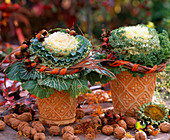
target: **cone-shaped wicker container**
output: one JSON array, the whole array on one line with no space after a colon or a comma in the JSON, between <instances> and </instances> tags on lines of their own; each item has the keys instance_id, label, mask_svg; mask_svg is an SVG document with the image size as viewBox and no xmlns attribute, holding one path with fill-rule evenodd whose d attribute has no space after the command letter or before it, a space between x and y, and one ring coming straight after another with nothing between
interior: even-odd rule
<instances>
[{"instance_id":1,"label":"cone-shaped wicker container","mask_svg":"<svg viewBox=\"0 0 170 140\"><path fill-rule=\"evenodd\" d=\"M74 99L70 97L70 94L63 91L59 92L60 91L55 91L55 93L51 95L50 96L49 98L45 98L43 99L37 98L39 113L39 119L43 124L56 125L66 125L74 122L75 120L76 110L77 104L77 100L75 97Z\"/></svg>"},{"instance_id":2,"label":"cone-shaped wicker container","mask_svg":"<svg viewBox=\"0 0 170 140\"><path fill-rule=\"evenodd\" d=\"M110 81L111 90L112 94L112 100L115 113L119 113L123 114L127 116L136 116L136 110L137 110L139 106L141 106L145 103L151 102L153 97L156 81L156 79L157 73L151 73L145 74L145 76L141 78L139 76L135 77L133 77L128 71L124 71L117 75L116 76L117 79Z\"/></svg>"}]
</instances>

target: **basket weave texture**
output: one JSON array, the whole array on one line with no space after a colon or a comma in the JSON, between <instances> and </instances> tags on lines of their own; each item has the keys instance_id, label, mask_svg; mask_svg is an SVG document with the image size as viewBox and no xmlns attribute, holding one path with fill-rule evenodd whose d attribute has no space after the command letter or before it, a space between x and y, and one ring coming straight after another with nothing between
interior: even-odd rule
<instances>
[{"instance_id":1,"label":"basket weave texture","mask_svg":"<svg viewBox=\"0 0 170 140\"><path fill-rule=\"evenodd\" d=\"M43 99L37 98L39 114L39 119L43 124L60 125L64 125L72 123L75 121L76 110L77 104L77 100L75 97L74 99L70 97L70 94L63 91L56 91L55 89L55 93L51 95L50 96L49 98L45 98Z\"/></svg>"},{"instance_id":2,"label":"basket weave texture","mask_svg":"<svg viewBox=\"0 0 170 140\"><path fill-rule=\"evenodd\" d=\"M127 116L135 116L139 106L141 106L145 103L151 102L153 97L155 86L157 73L149 73L145 74L145 76L141 78L139 76L135 77L134 77L127 71L121 71L121 73L117 75L116 76L117 79L110 81L111 90L112 94L112 100L115 113L119 113L123 114Z\"/></svg>"}]
</instances>

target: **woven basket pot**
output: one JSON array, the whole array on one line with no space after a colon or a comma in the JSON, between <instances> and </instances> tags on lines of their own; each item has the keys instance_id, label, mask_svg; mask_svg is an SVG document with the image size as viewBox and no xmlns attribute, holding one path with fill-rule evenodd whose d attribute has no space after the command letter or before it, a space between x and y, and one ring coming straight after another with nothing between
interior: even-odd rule
<instances>
[{"instance_id":1,"label":"woven basket pot","mask_svg":"<svg viewBox=\"0 0 170 140\"><path fill-rule=\"evenodd\" d=\"M51 95L50 96L49 98L45 98L43 99L37 98L38 107L39 113L39 119L43 124L56 125L66 125L74 122L75 120L76 110L77 104L77 100L76 98L72 99L70 96L70 94L63 91L60 92L55 90L55 93Z\"/></svg>"},{"instance_id":2,"label":"woven basket pot","mask_svg":"<svg viewBox=\"0 0 170 140\"><path fill-rule=\"evenodd\" d=\"M145 103L151 102L153 97L155 86L157 73L151 73L145 74L145 76L141 78L139 76L135 77L133 77L128 71L124 71L117 75L116 76L117 79L110 81L111 90L112 96L112 100L115 114L116 113L120 113L126 116L133 116L133 117L137 115L136 111L137 111L139 106L141 106Z\"/></svg>"}]
</instances>

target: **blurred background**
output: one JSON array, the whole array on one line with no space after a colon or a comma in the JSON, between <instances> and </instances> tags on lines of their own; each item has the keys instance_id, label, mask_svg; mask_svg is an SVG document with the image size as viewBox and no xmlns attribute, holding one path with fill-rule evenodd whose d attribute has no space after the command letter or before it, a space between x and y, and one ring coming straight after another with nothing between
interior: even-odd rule
<instances>
[{"instance_id":1,"label":"blurred background","mask_svg":"<svg viewBox=\"0 0 170 140\"><path fill-rule=\"evenodd\" d=\"M71 28L75 30L80 33L79 27L85 35L85 36L91 40L93 46L97 46L101 44L100 39L103 27L111 30L117 28L121 26L126 26L139 24L143 23L150 27L155 27L159 33L164 29L170 34L170 0L0 0L0 63L5 56L9 53L16 47L20 45L25 39L29 39L36 33L43 29L47 30L58 27L67 28ZM165 71L159 74L158 77L156 91L156 95L161 97L164 99L170 99L170 77L168 74L170 70L169 66ZM10 60L6 60L7 64Z\"/></svg>"},{"instance_id":2,"label":"blurred background","mask_svg":"<svg viewBox=\"0 0 170 140\"><path fill-rule=\"evenodd\" d=\"M122 26L135 25L140 23L147 24L152 27L155 26L159 33L162 29L166 29L170 34L170 0L0 0L0 38L0 43L2 44L6 42L13 44L18 44L22 42L24 38L30 38L34 33L38 32L43 29L50 30L48 29L59 27L70 28L74 28L78 33L78 25L83 32L83 33L87 34L89 38L95 43L100 43L95 39L99 39L103 28L114 29Z\"/></svg>"}]
</instances>

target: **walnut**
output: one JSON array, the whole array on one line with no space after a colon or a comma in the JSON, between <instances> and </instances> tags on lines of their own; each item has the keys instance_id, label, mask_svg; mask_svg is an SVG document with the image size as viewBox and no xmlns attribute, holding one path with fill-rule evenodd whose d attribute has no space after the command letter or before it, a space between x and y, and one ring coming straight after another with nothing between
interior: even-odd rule
<instances>
[{"instance_id":1,"label":"walnut","mask_svg":"<svg viewBox=\"0 0 170 140\"><path fill-rule=\"evenodd\" d=\"M115 129L115 128L120 126L117 124L113 124L111 125L113 128L113 133Z\"/></svg>"},{"instance_id":2,"label":"walnut","mask_svg":"<svg viewBox=\"0 0 170 140\"><path fill-rule=\"evenodd\" d=\"M85 115L85 113L83 109L77 108L76 111L76 118L78 119L82 119Z\"/></svg>"},{"instance_id":3,"label":"walnut","mask_svg":"<svg viewBox=\"0 0 170 140\"><path fill-rule=\"evenodd\" d=\"M53 135L51 136L56 135L60 135L60 127L58 126L51 126L48 130L50 135Z\"/></svg>"},{"instance_id":4,"label":"walnut","mask_svg":"<svg viewBox=\"0 0 170 140\"><path fill-rule=\"evenodd\" d=\"M95 117L91 119L94 125L101 125L102 123L100 118L96 117Z\"/></svg>"},{"instance_id":5,"label":"walnut","mask_svg":"<svg viewBox=\"0 0 170 140\"><path fill-rule=\"evenodd\" d=\"M34 140L46 140L46 137L44 133L36 133L34 136Z\"/></svg>"},{"instance_id":6,"label":"walnut","mask_svg":"<svg viewBox=\"0 0 170 140\"><path fill-rule=\"evenodd\" d=\"M22 114L17 116L17 119L23 121L31 121L32 119L32 114L30 112L26 112Z\"/></svg>"},{"instance_id":7,"label":"walnut","mask_svg":"<svg viewBox=\"0 0 170 140\"><path fill-rule=\"evenodd\" d=\"M15 118L10 118L8 122L8 123L13 129L17 129L18 125L22 122L21 121Z\"/></svg>"},{"instance_id":8,"label":"walnut","mask_svg":"<svg viewBox=\"0 0 170 140\"><path fill-rule=\"evenodd\" d=\"M137 121L137 120L131 117L127 118L126 119L127 127L131 129L134 128Z\"/></svg>"},{"instance_id":9,"label":"walnut","mask_svg":"<svg viewBox=\"0 0 170 140\"><path fill-rule=\"evenodd\" d=\"M62 130L62 134L64 134L65 132L69 132L68 131L73 133L74 135L74 128L70 126L65 126Z\"/></svg>"},{"instance_id":10,"label":"walnut","mask_svg":"<svg viewBox=\"0 0 170 140\"><path fill-rule=\"evenodd\" d=\"M25 126L22 130L22 132L25 136L29 138L33 138L36 133L37 133L36 129L29 126Z\"/></svg>"},{"instance_id":11,"label":"walnut","mask_svg":"<svg viewBox=\"0 0 170 140\"><path fill-rule=\"evenodd\" d=\"M166 122L162 122L164 123L161 123L159 127L161 131L166 133L170 132L170 123Z\"/></svg>"},{"instance_id":12,"label":"walnut","mask_svg":"<svg viewBox=\"0 0 170 140\"><path fill-rule=\"evenodd\" d=\"M136 132L135 136L135 140L146 140L147 138L147 136L145 132L143 132L139 131L141 132Z\"/></svg>"},{"instance_id":13,"label":"walnut","mask_svg":"<svg viewBox=\"0 0 170 140\"><path fill-rule=\"evenodd\" d=\"M25 122L20 122L20 123L17 128L18 131L22 131L25 126L30 126L29 123Z\"/></svg>"},{"instance_id":14,"label":"walnut","mask_svg":"<svg viewBox=\"0 0 170 140\"><path fill-rule=\"evenodd\" d=\"M125 121L123 120L119 120L118 123L118 125L126 130L127 129L127 125Z\"/></svg>"},{"instance_id":15,"label":"walnut","mask_svg":"<svg viewBox=\"0 0 170 140\"><path fill-rule=\"evenodd\" d=\"M105 125L102 129L103 134L107 135L111 135L113 132L113 127L110 125Z\"/></svg>"},{"instance_id":16,"label":"walnut","mask_svg":"<svg viewBox=\"0 0 170 140\"><path fill-rule=\"evenodd\" d=\"M125 129L121 127L116 127L114 131L114 135L116 138L121 139L125 137L125 133L126 133Z\"/></svg>"},{"instance_id":17,"label":"walnut","mask_svg":"<svg viewBox=\"0 0 170 140\"><path fill-rule=\"evenodd\" d=\"M16 118L18 115L14 113L15 114L9 114L5 116L4 117L4 122L9 125L8 122L10 118Z\"/></svg>"},{"instance_id":18,"label":"walnut","mask_svg":"<svg viewBox=\"0 0 170 140\"><path fill-rule=\"evenodd\" d=\"M78 136L74 136L74 134L72 132L68 131L64 133L63 136L63 140L80 140Z\"/></svg>"},{"instance_id":19,"label":"walnut","mask_svg":"<svg viewBox=\"0 0 170 140\"><path fill-rule=\"evenodd\" d=\"M38 133L45 132L45 129L43 125L40 121L33 121L31 124L33 128L35 128Z\"/></svg>"},{"instance_id":20,"label":"walnut","mask_svg":"<svg viewBox=\"0 0 170 140\"><path fill-rule=\"evenodd\" d=\"M0 120L0 131L5 129L6 125L5 122L4 122Z\"/></svg>"}]
</instances>

